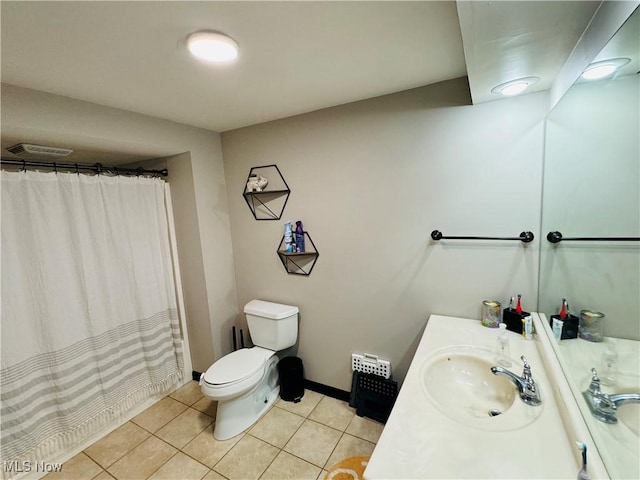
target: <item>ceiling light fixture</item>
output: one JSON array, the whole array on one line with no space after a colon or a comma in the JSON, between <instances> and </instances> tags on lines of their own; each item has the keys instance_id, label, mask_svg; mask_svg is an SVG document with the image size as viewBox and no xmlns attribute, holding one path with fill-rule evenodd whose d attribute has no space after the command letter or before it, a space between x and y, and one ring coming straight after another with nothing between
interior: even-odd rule
<instances>
[{"instance_id":1,"label":"ceiling light fixture","mask_svg":"<svg viewBox=\"0 0 640 480\"><path fill-rule=\"evenodd\" d=\"M539 81L539 77L533 76L516 79L502 84L495 87L491 90L492 93L507 96L514 96L522 93L528 88Z\"/></svg>"},{"instance_id":2,"label":"ceiling light fixture","mask_svg":"<svg viewBox=\"0 0 640 480\"><path fill-rule=\"evenodd\" d=\"M191 34L187 39L187 46L192 55L202 60L217 63L225 63L233 61L238 57L239 47L237 43L229 37L220 33L209 31L202 31Z\"/></svg>"},{"instance_id":3,"label":"ceiling light fixture","mask_svg":"<svg viewBox=\"0 0 640 480\"><path fill-rule=\"evenodd\" d=\"M598 80L609 76L630 62L629 58L620 57L622 58L608 59L592 63L585 69L581 76L587 80Z\"/></svg>"}]
</instances>

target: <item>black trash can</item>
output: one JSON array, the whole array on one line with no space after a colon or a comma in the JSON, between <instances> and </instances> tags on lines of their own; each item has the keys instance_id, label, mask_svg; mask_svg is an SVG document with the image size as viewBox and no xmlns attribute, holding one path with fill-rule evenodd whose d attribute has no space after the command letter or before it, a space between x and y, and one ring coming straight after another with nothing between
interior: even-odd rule
<instances>
[{"instance_id":1,"label":"black trash can","mask_svg":"<svg viewBox=\"0 0 640 480\"><path fill-rule=\"evenodd\" d=\"M280 396L282 400L296 403L300 402L304 394L304 376L302 360L297 357L285 357L279 361L278 366L280 385Z\"/></svg>"}]
</instances>

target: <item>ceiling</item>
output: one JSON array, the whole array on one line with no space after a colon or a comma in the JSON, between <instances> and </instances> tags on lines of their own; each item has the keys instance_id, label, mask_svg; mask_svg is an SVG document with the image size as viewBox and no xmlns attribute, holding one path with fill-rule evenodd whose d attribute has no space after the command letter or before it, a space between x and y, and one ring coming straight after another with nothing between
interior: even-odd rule
<instances>
[{"instance_id":1,"label":"ceiling","mask_svg":"<svg viewBox=\"0 0 640 480\"><path fill-rule=\"evenodd\" d=\"M1 1L1 40L2 82L123 109L220 132L468 75L473 102L480 103L497 99L490 88L514 78L535 75L542 78L532 91L547 90L601 2L595 1L438 2L434 1L309 1L203 2L195 1L61 2ZM234 64L219 66L202 63L188 56L184 45L187 34L204 29L221 31L233 37L240 45L240 57Z\"/></svg>"}]
</instances>

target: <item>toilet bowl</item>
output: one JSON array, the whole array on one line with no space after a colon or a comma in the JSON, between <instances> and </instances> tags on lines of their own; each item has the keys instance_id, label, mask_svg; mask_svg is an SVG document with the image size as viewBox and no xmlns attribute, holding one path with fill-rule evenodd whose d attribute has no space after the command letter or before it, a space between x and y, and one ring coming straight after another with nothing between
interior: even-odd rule
<instances>
[{"instance_id":1,"label":"toilet bowl","mask_svg":"<svg viewBox=\"0 0 640 480\"><path fill-rule=\"evenodd\" d=\"M204 395L218 402L218 407L214 432L214 437L219 440L226 440L240 433L253 424L273 403L278 396L279 390L277 368L278 358L274 351L258 347L252 347L235 351L217 361L201 376L200 385Z\"/></svg>"},{"instance_id":2,"label":"toilet bowl","mask_svg":"<svg viewBox=\"0 0 640 480\"><path fill-rule=\"evenodd\" d=\"M277 352L294 344L297 337L297 320L298 308L258 300L254 300L245 305L245 312L253 342L256 346L234 351L216 361L200 378L201 390L205 396L218 402L214 436L217 440L224 440L234 437L255 423L277 399L279 392L279 386L277 366L279 359Z\"/></svg>"}]
</instances>

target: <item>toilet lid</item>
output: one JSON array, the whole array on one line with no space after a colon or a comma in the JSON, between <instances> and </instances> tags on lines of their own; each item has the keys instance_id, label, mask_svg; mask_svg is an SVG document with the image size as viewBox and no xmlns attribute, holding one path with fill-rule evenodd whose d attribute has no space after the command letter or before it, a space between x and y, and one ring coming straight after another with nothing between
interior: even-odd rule
<instances>
[{"instance_id":1,"label":"toilet lid","mask_svg":"<svg viewBox=\"0 0 640 480\"><path fill-rule=\"evenodd\" d=\"M204 381L209 384L216 385L232 383L240 381L250 376L263 367L267 359L271 357L276 352L259 347L251 347L237 350L221 358L217 361L205 372Z\"/></svg>"}]
</instances>

